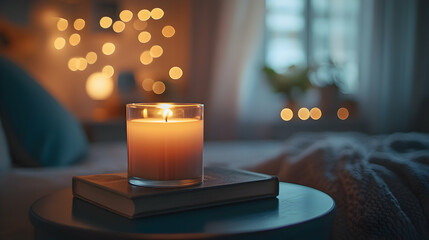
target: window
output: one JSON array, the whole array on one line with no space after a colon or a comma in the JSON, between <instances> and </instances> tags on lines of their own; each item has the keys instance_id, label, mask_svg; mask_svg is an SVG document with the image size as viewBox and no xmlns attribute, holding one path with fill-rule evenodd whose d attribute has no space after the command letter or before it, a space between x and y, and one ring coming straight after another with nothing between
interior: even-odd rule
<instances>
[{"instance_id":1,"label":"window","mask_svg":"<svg viewBox=\"0 0 429 240\"><path fill-rule=\"evenodd\" d=\"M323 66L331 61L339 68L342 75L342 81L339 85L341 91L345 93L354 93L357 89L358 65L357 52L359 0L266 0L266 23L267 35L266 58L266 65L278 72L283 72L291 65Z\"/></svg>"}]
</instances>

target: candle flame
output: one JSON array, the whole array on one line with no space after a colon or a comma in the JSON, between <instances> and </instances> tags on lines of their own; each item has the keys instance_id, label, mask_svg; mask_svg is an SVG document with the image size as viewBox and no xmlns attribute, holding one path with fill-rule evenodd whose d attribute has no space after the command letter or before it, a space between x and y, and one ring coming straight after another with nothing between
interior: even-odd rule
<instances>
[{"instance_id":1,"label":"candle flame","mask_svg":"<svg viewBox=\"0 0 429 240\"><path fill-rule=\"evenodd\" d=\"M163 115L164 118L167 123L168 116L169 117L171 117L173 113L172 112L170 109L165 109Z\"/></svg>"}]
</instances>

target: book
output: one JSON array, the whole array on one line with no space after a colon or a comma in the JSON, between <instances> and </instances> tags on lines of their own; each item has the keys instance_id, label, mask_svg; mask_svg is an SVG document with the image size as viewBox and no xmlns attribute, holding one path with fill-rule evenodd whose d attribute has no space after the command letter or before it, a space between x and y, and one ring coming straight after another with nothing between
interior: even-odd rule
<instances>
[{"instance_id":1,"label":"book","mask_svg":"<svg viewBox=\"0 0 429 240\"><path fill-rule=\"evenodd\" d=\"M204 169L204 180L202 184L198 185L180 188L164 188L142 187L132 185L128 183L127 173L105 174L81 176L74 176L72 182L73 196L115 213L131 219L135 218L194 209L239 202L272 197L277 197L279 190L279 181L277 176L273 176L242 170L214 167L209 167Z\"/></svg>"}]
</instances>

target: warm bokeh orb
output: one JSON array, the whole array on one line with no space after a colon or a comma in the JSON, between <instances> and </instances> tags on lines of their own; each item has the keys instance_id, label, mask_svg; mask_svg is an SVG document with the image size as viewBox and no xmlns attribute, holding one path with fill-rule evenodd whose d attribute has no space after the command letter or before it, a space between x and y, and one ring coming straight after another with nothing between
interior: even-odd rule
<instances>
[{"instance_id":1,"label":"warm bokeh orb","mask_svg":"<svg viewBox=\"0 0 429 240\"><path fill-rule=\"evenodd\" d=\"M151 16L154 20L158 20L162 18L164 14L164 11L160 8L154 8L150 13Z\"/></svg>"},{"instance_id":2,"label":"warm bokeh orb","mask_svg":"<svg viewBox=\"0 0 429 240\"><path fill-rule=\"evenodd\" d=\"M112 79L99 72L98 72L91 74L88 78L86 84L86 91L89 97L93 99L94 100L104 100L108 98L113 92L114 88L114 84Z\"/></svg>"},{"instance_id":3,"label":"warm bokeh orb","mask_svg":"<svg viewBox=\"0 0 429 240\"><path fill-rule=\"evenodd\" d=\"M143 80L142 83L142 88L146 91L152 91L153 83L154 85L154 80L149 78L147 78Z\"/></svg>"},{"instance_id":4,"label":"warm bokeh orb","mask_svg":"<svg viewBox=\"0 0 429 240\"><path fill-rule=\"evenodd\" d=\"M310 113L308 109L306 108L300 108L298 112L298 117L302 120L306 120L310 117Z\"/></svg>"},{"instance_id":5,"label":"warm bokeh orb","mask_svg":"<svg viewBox=\"0 0 429 240\"><path fill-rule=\"evenodd\" d=\"M174 66L176 67L172 67L169 71L169 75L172 79L176 80L182 77L183 73L182 69L180 67Z\"/></svg>"},{"instance_id":6,"label":"warm bokeh orb","mask_svg":"<svg viewBox=\"0 0 429 240\"><path fill-rule=\"evenodd\" d=\"M140 19L136 19L133 23L133 25L134 29L138 31L142 31L142 30L146 29L147 26L147 22L139 20Z\"/></svg>"},{"instance_id":7,"label":"warm bokeh orb","mask_svg":"<svg viewBox=\"0 0 429 240\"><path fill-rule=\"evenodd\" d=\"M123 12L122 10L119 16L120 18L123 22L128 22L132 19L133 15L133 13L129 10L123 10Z\"/></svg>"},{"instance_id":8,"label":"warm bokeh orb","mask_svg":"<svg viewBox=\"0 0 429 240\"><path fill-rule=\"evenodd\" d=\"M337 112L337 115L340 120L346 120L349 116L349 112L347 108L341 107L343 108L339 108Z\"/></svg>"},{"instance_id":9,"label":"warm bokeh orb","mask_svg":"<svg viewBox=\"0 0 429 240\"><path fill-rule=\"evenodd\" d=\"M141 32L138 36L138 38L139 42L144 43L145 43L149 42L151 38L151 34L149 32L145 31Z\"/></svg>"},{"instance_id":10,"label":"warm bokeh orb","mask_svg":"<svg viewBox=\"0 0 429 240\"><path fill-rule=\"evenodd\" d=\"M112 24L113 21L112 20L110 17L104 16L106 17L102 17L100 20L100 22L99 22L101 27L105 29L109 28Z\"/></svg>"},{"instance_id":11,"label":"warm bokeh orb","mask_svg":"<svg viewBox=\"0 0 429 240\"><path fill-rule=\"evenodd\" d=\"M112 43L105 43L102 47L102 52L106 55L112 55L115 51L115 45Z\"/></svg>"},{"instance_id":12,"label":"warm bokeh orb","mask_svg":"<svg viewBox=\"0 0 429 240\"><path fill-rule=\"evenodd\" d=\"M151 17L151 13L150 11L146 9L143 9L139 11L137 17L138 15L138 18L142 21L146 21Z\"/></svg>"},{"instance_id":13,"label":"warm bokeh orb","mask_svg":"<svg viewBox=\"0 0 429 240\"><path fill-rule=\"evenodd\" d=\"M121 21L116 21L113 25L113 27L112 27L114 31L114 32L119 33L123 32L125 28L125 23Z\"/></svg>"},{"instance_id":14,"label":"warm bokeh orb","mask_svg":"<svg viewBox=\"0 0 429 240\"><path fill-rule=\"evenodd\" d=\"M77 58L76 62L77 66L77 70L78 70L82 71L86 69L88 64L87 63L86 59L84 58Z\"/></svg>"},{"instance_id":15,"label":"warm bokeh orb","mask_svg":"<svg viewBox=\"0 0 429 240\"><path fill-rule=\"evenodd\" d=\"M281 112L280 115L282 119L282 120L286 121L290 121L293 117L293 112L292 110L288 108L284 108Z\"/></svg>"},{"instance_id":16,"label":"warm bokeh orb","mask_svg":"<svg viewBox=\"0 0 429 240\"><path fill-rule=\"evenodd\" d=\"M68 25L68 21L66 19L62 18L60 18L57 22L57 29L60 31L65 31L67 29Z\"/></svg>"},{"instance_id":17,"label":"warm bokeh orb","mask_svg":"<svg viewBox=\"0 0 429 240\"><path fill-rule=\"evenodd\" d=\"M88 52L86 56L86 61L87 59L88 64L94 64L97 60L97 54L94 52Z\"/></svg>"},{"instance_id":18,"label":"warm bokeh orb","mask_svg":"<svg viewBox=\"0 0 429 240\"><path fill-rule=\"evenodd\" d=\"M162 47L158 45L155 45L151 47L150 51L150 55L154 58L156 58L160 57L163 53L163 49Z\"/></svg>"},{"instance_id":19,"label":"warm bokeh orb","mask_svg":"<svg viewBox=\"0 0 429 240\"><path fill-rule=\"evenodd\" d=\"M319 108L315 107L316 108L312 108L310 111L310 116L313 120L317 120L321 118L322 114L321 110Z\"/></svg>"},{"instance_id":20,"label":"warm bokeh orb","mask_svg":"<svg viewBox=\"0 0 429 240\"><path fill-rule=\"evenodd\" d=\"M75 46L79 44L81 39L80 35L76 33L75 33L71 35L69 39L69 41L70 45Z\"/></svg>"},{"instance_id":21,"label":"warm bokeh orb","mask_svg":"<svg viewBox=\"0 0 429 240\"><path fill-rule=\"evenodd\" d=\"M159 95L160 94L164 93L165 89L166 89L165 85L162 81L158 81L153 84L152 89L154 93Z\"/></svg>"},{"instance_id":22,"label":"warm bokeh orb","mask_svg":"<svg viewBox=\"0 0 429 240\"><path fill-rule=\"evenodd\" d=\"M175 31L174 27L173 27L169 25L165 26L164 26L162 30L162 33L164 37L168 38L172 37L175 33Z\"/></svg>"},{"instance_id":23,"label":"warm bokeh orb","mask_svg":"<svg viewBox=\"0 0 429 240\"><path fill-rule=\"evenodd\" d=\"M147 65L151 63L152 63L153 59L152 56L151 56L149 51L144 51L140 56L140 60L142 64Z\"/></svg>"},{"instance_id":24,"label":"warm bokeh orb","mask_svg":"<svg viewBox=\"0 0 429 240\"><path fill-rule=\"evenodd\" d=\"M110 65L107 65L103 67L102 72L105 76L109 78L113 76L114 72L114 68Z\"/></svg>"},{"instance_id":25,"label":"warm bokeh orb","mask_svg":"<svg viewBox=\"0 0 429 240\"><path fill-rule=\"evenodd\" d=\"M78 67L77 58L71 58L68 62L68 68L72 71L76 71L78 70L77 65Z\"/></svg>"},{"instance_id":26,"label":"warm bokeh orb","mask_svg":"<svg viewBox=\"0 0 429 240\"><path fill-rule=\"evenodd\" d=\"M54 47L58 50L63 49L66 43L65 39L61 37L59 37L55 39L54 43Z\"/></svg>"},{"instance_id":27,"label":"warm bokeh orb","mask_svg":"<svg viewBox=\"0 0 429 240\"><path fill-rule=\"evenodd\" d=\"M74 22L74 28L79 31L80 30L81 30L85 27L85 23L84 19L78 18L80 19L76 19Z\"/></svg>"}]
</instances>

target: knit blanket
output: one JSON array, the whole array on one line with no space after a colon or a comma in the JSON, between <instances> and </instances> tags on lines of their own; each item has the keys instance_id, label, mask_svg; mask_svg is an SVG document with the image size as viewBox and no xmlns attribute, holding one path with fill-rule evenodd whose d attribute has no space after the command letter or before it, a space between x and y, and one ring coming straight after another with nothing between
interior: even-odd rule
<instances>
[{"instance_id":1,"label":"knit blanket","mask_svg":"<svg viewBox=\"0 0 429 240\"><path fill-rule=\"evenodd\" d=\"M329 194L336 202L337 210L333 230L333 239L429 239L429 135L413 133L399 133L387 136L369 136L353 133L303 134L292 138L286 142L281 155L252 169L264 173L278 175L281 181L295 183L311 187Z\"/></svg>"}]
</instances>

